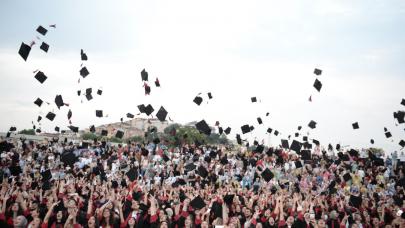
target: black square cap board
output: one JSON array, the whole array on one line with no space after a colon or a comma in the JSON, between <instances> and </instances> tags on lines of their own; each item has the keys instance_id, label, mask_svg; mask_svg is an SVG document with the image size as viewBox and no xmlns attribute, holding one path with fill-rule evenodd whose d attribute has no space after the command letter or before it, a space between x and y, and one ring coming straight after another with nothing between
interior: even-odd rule
<instances>
[{"instance_id":1,"label":"black square cap board","mask_svg":"<svg viewBox=\"0 0 405 228\"><path fill-rule=\"evenodd\" d=\"M94 125L90 126L89 131L90 129L90 132L94 133L96 130Z\"/></svg>"},{"instance_id":2,"label":"black square cap board","mask_svg":"<svg viewBox=\"0 0 405 228\"><path fill-rule=\"evenodd\" d=\"M261 118L259 117L258 116L257 120L259 124L262 124L263 123Z\"/></svg>"},{"instance_id":3,"label":"black square cap board","mask_svg":"<svg viewBox=\"0 0 405 228\"><path fill-rule=\"evenodd\" d=\"M38 71L34 77L42 84L47 78L47 76L43 73L44 72Z\"/></svg>"},{"instance_id":4,"label":"black square cap board","mask_svg":"<svg viewBox=\"0 0 405 228\"><path fill-rule=\"evenodd\" d=\"M322 70L317 68L314 69L314 74L318 76L322 74Z\"/></svg>"},{"instance_id":5,"label":"black square cap board","mask_svg":"<svg viewBox=\"0 0 405 228\"><path fill-rule=\"evenodd\" d=\"M165 122L168 113L162 105L159 110L156 114L156 116L159 120L163 122L164 120Z\"/></svg>"},{"instance_id":6,"label":"black square cap board","mask_svg":"<svg viewBox=\"0 0 405 228\"><path fill-rule=\"evenodd\" d=\"M84 78L88 76L90 74L87 68L86 67L82 67L80 71L80 75Z\"/></svg>"},{"instance_id":7,"label":"black square cap board","mask_svg":"<svg viewBox=\"0 0 405 228\"><path fill-rule=\"evenodd\" d=\"M358 122L356 122L352 124L353 129L359 129L359 125Z\"/></svg>"},{"instance_id":8,"label":"black square cap board","mask_svg":"<svg viewBox=\"0 0 405 228\"><path fill-rule=\"evenodd\" d=\"M257 98L255 97L251 97L251 101L252 103L257 102Z\"/></svg>"},{"instance_id":9,"label":"black square cap board","mask_svg":"<svg viewBox=\"0 0 405 228\"><path fill-rule=\"evenodd\" d=\"M42 43L40 47L40 49L44 51L44 52L48 52L49 46L47 43L43 42Z\"/></svg>"},{"instance_id":10,"label":"black square cap board","mask_svg":"<svg viewBox=\"0 0 405 228\"><path fill-rule=\"evenodd\" d=\"M281 140L281 144L283 148L288 149L289 149L289 144L288 140L282 139Z\"/></svg>"},{"instance_id":11,"label":"black square cap board","mask_svg":"<svg viewBox=\"0 0 405 228\"><path fill-rule=\"evenodd\" d=\"M153 113L154 109L150 103L149 105L145 107L144 111L146 111L144 113L149 116L149 115Z\"/></svg>"},{"instance_id":12,"label":"black square cap board","mask_svg":"<svg viewBox=\"0 0 405 228\"><path fill-rule=\"evenodd\" d=\"M273 128L268 128L267 131L267 133L270 133L271 135L272 129Z\"/></svg>"},{"instance_id":13,"label":"black square cap board","mask_svg":"<svg viewBox=\"0 0 405 228\"><path fill-rule=\"evenodd\" d=\"M142 81L148 81L148 73L144 68L141 72L141 75Z\"/></svg>"},{"instance_id":14,"label":"black square cap board","mask_svg":"<svg viewBox=\"0 0 405 228\"><path fill-rule=\"evenodd\" d=\"M92 94L87 94L85 95L87 100L89 101L93 99L93 98Z\"/></svg>"},{"instance_id":15,"label":"black square cap board","mask_svg":"<svg viewBox=\"0 0 405 228\"><path fill-rule=\"evenodd\" d=\"M25 60L23 61L26 61L28 57L31 50L31 47L28 45L22 42L22 43L20 47L19 52L18 52L20 56Z\"/></svg>"},{"instance_id":16,"label":"black square cap board","mask_svg":"<svg viewBox=\"0 0 405 228\"><path fill-rule=\"evenodd\" d=\"M267 167L261 174L261 175L266 182L269 182L274 176L274 175Z\"/></svg>"},{"instance_id":17,"label":"black square cap board","mask_svg":"<svg viewBox=\"0 0 405 228\"><path fill-rule=\"evenodd\" d=\"M100 117L99 118L103 117L103 111L101 110L96 110L96 117Z\"/></svg>"},{"instance_id":18,"label":"black square cap board","mask_svg":"<svg viewBox=\"0 0 405 228\"><path fill-rule=\"evenodd\" d=\"M290 149L296 152L296 153L300 153L302 145L301 143L295 140L293 140L293 142L291 144Z\"/></svg>"},{"instance_id":19,"label":"black square cap board","mask_svg":"<svg viewBox=\"0 0 405 228\"><path fill-rule=\"evenodd\" d=\"M108 130L102 130L101 133L102 136L107 136L108 134Z\"/></svg>"},{"instance_id":20,"label":"black square cap board","mask_svg":"<svg viewBox=\"0 0 405 228\"><path fill-rule=\"evenodd\" d=\"M206 205L203 199L199 196L196 197L192 200L190 202L190 206L196 210L199 210L205 207Z\"/></svg>"},{"instance_id":21,"label":"black square cap board","mask_svg":"<svg viewBox=\"0 0 405 228\"><path fill-rule=\"evenodd\" d=\"M82 48L81 50L81 60L83 61L87 61L88 59L87 54L86 56L86 52L85 54Z\"/></svg>"},{"instance_id":22,"label":"black square cap board","mask_svg":"<svg viewBox=\"0 0 405 228\"><path fill-rule=\"evenodd\" d=\"M229 127L227 127L224 131L226 135L229 135L231 131L231 128Z\"/></svg>"},{"instance_id":23,"label":"black square cap board","mask_svg":"<svg viewBox=\"0 0 405 228\"><path fill-rule=\"evenodd\" d=\"M38 98L34 101L34 105L35 103L38 107L42 107L40 106L44 103L43 102L40 98Z\"/></svg>"},{"instance_id":24,"label":"black square cap board","mask_svg":"<svg viewBox=\"0 0 405 228\"><path fill-rule=\"evenodd\" d=\"M198 130L202 133L207 134L205 135L210 135L211 133L211 129L205 121L206 120L202 120L195 125Z\"/></svg>"},{"instance_id":25,"label":"black square cap board","mask_svg":"<svg viewBox=\"0 0 405 228\"><path fill-rule=\"evenodd\" d=\"M245 134L250 132L251 131L250 126L246 124L246 125L241 126L242 133Z\"/></svg>"},{"instance_id":26,"label":"black square cap board","mask_svg":"<svg viewBox=\"0 0 405 228\"><path fill-rule=\"evenodd\" d=\"M312 129L316 128L316 124L318 124L314 121L312 119L308 125L308 127L310 127Z\"/></svg>"},{"instance_id":27,"label":"black square cap board","mask_svg":"<svg viewBox=\"0 0 405 228\"><path fill-rule=\"evenodd\" d=\"M122 139L121 138L123 137L124 133L123 131L119 130L117 130L115 137L118 138Z\"/></svg>"},{"instance_id":28,"label":"black square cap board","mask_svg":"<svg viewBox=\"0 0 405 228\"><path fill-rule=\"evenodd\" d=\"M37 29L36 30L37 32L44 36L45 36L48 30L44 28L44 27L40 25L40 27L39 25Z\"/></svg>"},{"instance_id":29,"label":"black square cap board","mask_svg":"<svg viewBox=\"0 0 405 228\"><path fill-rule=\"evenodd\" d=\"M49 113L46 115L47 116L45 117L51 121L53 121L56 116L57 115L51 112L47 112Z\"/></svg>"},{"instance_id":30,"label":"black square cap board","mask_svg":"<svg viewBox=\"0 0 405 228\"><path fill-rule=\"evenodd\" d=\"M393 137L391 136L393 135L389 132L385 132L386 139L387 138Z\"/></svg>"},{"instance_id":31,"label":"black square cap board","mask_svg":"<svg viewBox=\"0 0 405 228\"><path fill-rule=\"evenodd\" d=\"M315 90L316 89L319 93L322 87L322 83L317 79L316 79L313 86L314 86Z\"/></svg>"},{"instance_id":32,"label":"black square cap board","mask_svg":"<svg viewBox=\"0 0 405 228\"><path fill-rule=\"evenodd\" d=\"M98 95L102 95L103 91L100 89L98 89L97 92Z\"/></svg>"},{"instance_id":33,"label":"black square cap board","mask_svg":"<svg viewBox=\"0 0 405 228\"><path fill-rule=\"evenodd\" d=\"M130 113L128 113L126 114L127 118L134 118L134 115Z\"/></svg>"},{"instance_id":34,"label":"black square cap board","mask_svg":"<svg viewBox=\"0 0 405 228\"><path fill-rule=\"evenodd\" d=\"M137 106L139 110L141 113L145 113L145 108L146 108L144 104L139 105Z\"/></svg>"},{"instance_id":35,"label":"black square cap board","mask_svg":"<svg viewBox=\"0 0 405 228\"><path fill-rule=\"evenodd\" d=\"M55 99L55 103L57 106L59 110L60 108L60 107L64 106L64 102L62 96L60 95L56 95Z\"/></svg>"},{"instance_id":36,"label":"black square cap board","mask_svg":"<svg viewBox=\"0 0 405 228\"><path fill-rule=\"evenodd\" d=\"M68 127L72 132L77 133L78 133L79 129L78 127L74 126L70 125L72 126L68 126Z\"/></svg>"},{"instance_id":37,"label":"black square cap board","mask_svg":"<svg viewBox=\"0 0 405 228\"><path fill-rule=\"evenodd\" d=\"M210 99L214 98L212 96L212 93L210 92L208 92L208 98Z\"/></svg>"},{"instance_id":38,"label":"black square cap board","mask_svg":"<svg viewBox=\"0 0 405 228\"><path fill-rule=\"evenodd\" d=\"M196 96L193 101L195 103L198 105L200 105L203 101L202 97L198 96Z\"/></svg>"}]
</instances>

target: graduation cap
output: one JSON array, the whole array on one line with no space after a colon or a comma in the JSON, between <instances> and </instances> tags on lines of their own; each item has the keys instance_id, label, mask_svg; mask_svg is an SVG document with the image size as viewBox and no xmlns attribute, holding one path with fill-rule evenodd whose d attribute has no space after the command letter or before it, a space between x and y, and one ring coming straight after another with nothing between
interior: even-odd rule
<instances>
[{"instance_id":1,"label":"graduation cap","mask_svg":"<svg viewBox=\"0 0 405 228\"><path fill-rule=\"evenodd\" d=\"M224 201L227 205L231 205L233 202L234 196L236 195L232 194L228 194L226 195L225 195L223 199L224 199Z\"/></svg>"},{"instance_id":2,"label":"graduation cap","mask_svg":"<svg viewBox=\"0 0 405 228\"><path fill-rule=\"evenodd\" d=\"M249 126L250 125L245 124L247 125L243 125L241 128L243 134L249 133L251 130Z\"/></svg>"},{"instance_id":3,"label":"graduation cap","mask_svg":"<svg viewBox=\"0 0 405 228\"><path fill-rule=\"evenodd\" d=\"M236 134L237 143L240 145L242 144L242 142L241 138L239 134Z\"/></svg>"},{"instance_id":4,"label":"graduation cap","mask_svg":"<svg viewBox=\"0 0 405 228\"><path fill-rule=\"evenodd\" d=\"M81 49L81 60L83 61L87 61L88 59L87 55L84 53L83 49Z\"/></svg>"},{"instance_id":5,"label":"graduation cap","mask_svg":"<svg viewBox=\"0 0 405 228\"><path fill-rule=\"evenodd\" d=\"M85 91L86 94L92 94L92 88L90 87L91 88L87 88Z\"/></svg>"},{"instance_id":6,"label":"graduation cap","mask_svg":"<svg viewBox=\"0 0 405 228\"><path fill-rule=\"evenodd\" d=\"M81 90L78 90L77 93L78 96L82 95L81 94Z\"/></svg>"},{"instance_id":7,"label":"graduation cap","mask_svg":"<svg viewBox=\"0 0 405 228\"><path fill-rule=\"evenodd\" d=\"M141 75L142 81L148 81L148 73L144 68L141 72Z\"/></svg>"},{"instance_id":8,"label":"graduation cap","mask_svg":"<svg viewBox=\"0 0 405 228\"><path fill-rule=\"evenodd\" d=\"M308 141L308 137L307 136L303 136L303 141Z\"/></svg>"},{"instance_id":9,"label":"graduation cap","mask_svg":"<svg viewBox=\"0 0 405 228\"><path fill-rule=\"evenodd\" d=\"M316 128L316 124L318 124L314 121L312 119L308 125L308 127L310 127L312 129Z\"/></svg>"},{"instance_id":10,"label":"graduation cap","mask_svg":"<svg viewBox=\"0 0 405 228\"><path fill-rule=\"evenodd\" d=\"M349 201L352 206L356 208L360 209L361 203L362 203L362 199L361 196L359 196L351 195Z\"/></svg>"},{"instance_id":11,"label":"graduation cap","mask_svg":"<svg viewBox=\"0 0 405 228\"><path fill-rule=\"evenodd\" d=\"M257 145L257 146L254 151L254 152L258 153L262 153L264 150L264 146L262 145Z\"/></svg>"},{"instance_id":12,"label":"graduation cap","mask_svg":"<svg viewBox=\"0 0 405 228\"><path fill-rule=\"evenodd\" d=\"M122 139L121 138L123 137L124 133L123 131L119 130L117 130L115 137L118 138Z\"/></svg>"},{"instance_id":13,"label":"graduation cap","mask_svg":"<svg viewBox=\"0 0 405 228\"><path fill-rule=\"evenodd\" d=\"M77 160L77 159L74 153L72 152L67 152L63 153L61 157L61 161L66 165L69 166L73 166L73 165Z\"/></svg>"},{"instance_id":14,"label":"graduation cap","mask_svg":"<svg viewBox=\"0 0 405 228\"><path fill-rule=\"evenodd\" d=\"M99 118L103 117L103 111L101 110L96 110L96 117L100 117Z\"/></svg>"},{"instance_id":15,"label":"graduation cap","mask_svg":"<svg viewBox=\"0 0 405 228\"><path fill-rule=\"evenodd\" d=\"M295 137L298 137L299 135L298 131L296 134L295 132Z\"/></svg>"},{"instance_id":16,"label":"graduation cap","mask_svg":"<svg viewBox=\"0 0 405 228\"><path fill-rule=\"evenodd\" d=\"M38 71L34 77L42 84L47 78L47 77L42 71Z\"/></svg>"},{"instance_id":17,"label":"graduation cap","mask_svg":"<svg viewBox=\"0 0 405 228\"><path fill-rule=\"evenodd\" d=\"M136 168L131 168L126 174L126 175L132 183L134 181L136 180L138 176L138 172Z\"/></svg>"},{"instance_id":18,"label":"graduation cap","mask_svg":"<svg viewBox=\"0 0 405 228\"><path fill-rule=\"evenodd\" d=\"M93 99L93 97L91 93L89 94L87 94L85 95L87 100L89 101Z\"/></svg>"},{"instance_id":19,"label":"graduation cap","mask_svg":"<svg viewBox=\"0 0 405 228\"><path fill-rule=\"evenodd\" d=\"M384 132L387 132L388 130L385 126L384 128Z\"/></svg>"},{"instance_id":20,"label":"graduation cap","mask_svg":"<svg viewBox=\"0 0 405 228\"><path fill-rule=\"evenodd\" d=\"M359 129L359 125L358 122L356 122L352 124L353 129Z\"/></svg>"},{"instance_id":21,"label":"graduation cap","mask_svg":"<svg viewBox=\"0 0 405 228\"><path fill-rule=\"evenodd\" d=\"M53 121L56 116L57 115L51 112L47 112L49 113L46 115L47 116L45 117L51 121Z\"/></svg>"},{"instance_id":22,"label":"graduation cap","mask_svg":"<svg viewBox=\"0 0 405 228\"><path fill-rule=\"evenodd\" d=\"M94 133L96 130L94 125L90 126L89 131L90 129L90 132Z\"/></svg>"},{"instance_id":23,"label":"graduation cap","mask_svg":"<svg viewBox=\"0 0 405 228\"><path fill-rule=\"evenodd\" d=\"M151 105L150 103L149 105L145 107L144 112L147 116L148 116L153 113L154 110L152 106Z\"/></svg>"},{"instance_id":24,"label":"graduation cap","mask_svg":"<svg viewBox=\"0 0 405 228\"><path fill-rule=\"evenodd\" d=\"M311 154L310 150L302 150L301 153L301 159L304 160L311 160Z\"/></svg>"},{"instance_id":25,"label":"graduation cap","mask_svg":"<svg viewBox=\"0 0 405 228\"><path fill-rule=\"evenodd\" d=\"M62 96L60 95L56 95L55 100L56 105L58 108L59 110L60 108L60 107L64 106L64 102Z\"/></svg>"},{"instance_id":26,"label":"graduation cap","mask_svg":"<svg viewBox=\"0 0 405 228\"><path fill-rule=\"evenodd\" d=\"M277 137L279 133L276 129L274 132L275 137L276 135Z\"/></svg>"},{"instance_id":27,"label":"graduation cap","mask_svg":"<svg viewBox=\"0 0 405 228\"><path fill-rule=\"evenodd\" d=\"M67 113L68 120L70 120L72 116L72 112L69 108L68 115Z\"/></svg>"},{"instance_id":28,"label":"graduation cap","mask_svg":"<svg viewBox=\"0 0 405 228\"><path fill-rule=\"evenodd\" d=\"M60 129L57 125L54 130L57 132L61 131L60 130Z\"/></svg>"},{"instance_id":29,"label":"graduation cap","mask_svg":"<svg viewBox=\"0 0 405 228\"><path fill-rule=\"evenodd\" d=\"M42 43L40 47L40 49L44 51L45 52L47 52L49 48L49 45L47 43L43 42Z\"/></svg>"},{"instance_id":30,"label":"graduation cap","mask_svg":"<svg viewBox=\"0 0 405 228\"><path fill-rule=\"evenodd\" d=\"M39 129L36 129L36 133L41 133L41 129L37 128Z\"/></svg>"},{"instance_id":31,"label":"graduation cap","mask_svg":"<svg viewBox=\"0 0 405 228\"><path fill-rule=\"evenodd\" d=\"M159 110L156 114L156 116L159 120L163 122L163 120L164 122L168 113L162 105Z\"/></svg>"},{"instance_id":32,"label":"graduation cap","mask_svg":"<svg viewBox=\"0 0 405 228\"><path fill-rule=\"evenodd\" d=\"M262 124L263 123L261 118L259 117L258 116L257 120L259 124Z\"/></svg>"},{"instance_id":33,"label":"graduation cap","mask_svg":"<svg viewBox=\"0 0 405 228\"><path fill-rule=\"evenodd\" d=\"M82 67L80 71L80 75L84 78L88 76L89 74L89 72L87 68L86 67Z\"/></svg>"},{"instance_id":34,"label":"graduation cap","mask_svg":"<svg viewBox=\"0 0 405 228\"><path fill-rule=\"evenodd\" d=\"M272 128L268 128L267 131L267 133L271 134L272 130Z\"/></svg>"},{"instance_id":35,"label":"graduation cap","mask_svg":"<svg viewBox=\"0 0 405 228\"><path fill-rule=\"evenodd\" d=\"M38 116L37 118L37 122L40 122L42 120L42 116Z\"/></svg>"},{"instance_id":36,"label":"graduation cap","mask_svg":"<svg viewBox=\"0 0 405 228\"><path fill-rule=\"evenodd\" d=\"M212 99L213 98L211 92L207 92L209 93L207 94L209 99Z\"/></svg>"},{"instance_id":37,"label":"graduation cap","mask_svg":"<svg viewBox=\"0 0 405 228\"><path fill-rule=\"evenodd\" d=\"M205 133L203 134L210 135L211 133L211 129L205 121L206 120L202 120L195 125L196 127L200 132L201 133Z\"/></svg>"},{"instance_id":38,"label":"graduation cap","mask_svg":"<svg viewBox=\"0 0 405 228\"><path fill-rule=\"evenodd\" d=\"M261 174L261 175L266 182L269 182L274 176L274 175L267 167Z\"/></svg>"},{"instance_id":39,"label":"graduation cap","mask_svg":"<svg viewBox=\"0 0 405 228\"><path fill-rule=\"evenodd\" d=\"M126 114L127 118L134 118L134 115L130 113L128 113Z\"/></svg>"},{"instance_id":40,"label":"graduation cap","mask_svg":"<svg viewBox=\"0 0 405 228\"><path fill-rule=\"evenodd\" d=\"M353 178L351 177L350 173L347 173L343 175L343 178L345 182L347 182Z\"/></svg>"},{"instance_id":41,"label":"graduation cap","mask_svg":"<svg viewBox=\"0 0 405 228\"><path fill-rule=\"evenodd\" d=\"M9 131L12 132L16 131L18 129L15 127L10 127Z\"/></svg>"},{"instance_id":42,"label":"graduation cap","mask_svg":"<svg viewBox=\"0 0 405 228\"><path fill-rule=\"evenodd\" d=\"M102 136L107 136L108 134L108 130L102 130L101 133Z\"/></svg>"},{"instance_id":43,"label":"graduation cap","mask_svg":"<svg viewBox=\"0 0 405 228\"><path fill-rule=\"evenodd\" d=\"M224 131L226 135L229 135L231 131L231 128L229 127L227 127Z\"/></svg>"},{"instance_id":44,"label":"graduation cap","mask_svg":"<svg viewBox=\"0 0 405 228\"><path fill-rule=\"evenodd\" d=\"M139 105L137 106L139 110L141 113L145 113L145 110L146 108L144 104Z\"/></svg>"},{"instance_id":45,"label":"graduation cap","mask_svg":"<svg viewBox=\"0 0 405 228\"><path fill-rule=\"evenodd\" d=\"M149 95L151 91L151 87L147 84L145 82L144 86L145 90L145 95Z\"/></svg>"},{"instance_id":46,"label":"graduation cap","mask_svg":"<svg viewBox=\"0 0 405 228\"><path fill-rule=\"evenodd\" d=\"M251 101L252 103L257 102L257 98L255 97L251 97Z\"/></svg>"},{"instance_id":47,"label":"graduation cap","mask_svg":"<svg viewBox=\"0 0 405 228\"><path fill-rule=\"evenodd\" d=\"M315 68L314 70L314 74L318 76L321 75L322 71L323 70Z\"/></svg>"},{"instance_id":48,"label":"graduation cap","mask_svg":"<svg viewBox=\"0 0 405 228\"><path fill-rule=\"evenodd\" d=\"M290 149L296 152L296 153L300 153L302 145L301 143L295 140L293 140L292 145L291 143Z\"/></svg>"},{"instance_id":49,"label":"graduation cap","mask_svg":"<svg viewBox=\"0 0 405 228\"><path fill-rule=\"evenodd\" d=\"M399 144L401 147L405 147L405 141L403 140L402 139L399 143Z\"/></svg>"},{"instance_id":50,"label":"graduation cap","mask_svg":"<svg viewBox=\"0 0 405 228\"><path fill-rule=\"evenodd\" d=\"M190 201L190 205L193 209L194 207L194 210L199 210L205 207L206 205L203 199L199 196L196 197L192 200Z\"/></svg>"},{"instance_id":51,"label":"graduation cap","mask_svg":"<svg viewBox=\"0 0 405 228\"><path fill-rule=\"evenodd\" d=\"M74 126L70 125L72 126L68 126L68 127L72 132L77 133L78 133L79 129L79 127Z\"/></svg>"},{"instance_id":52,"label":"graduation cap","mask_svg":"<svg viewBox=\"0 0 405 228\"><path fill-rule=\"evenodd\" d=\"M102 95L103 91L100 89L98 89L97 92L98 95Z\"/></svg>"},{"instance_id":53,"label":"graduation cap","mask_svg":"<svg viewBox=\"0 0 405 228\"><path fill-rule=\"evenodd\" d=\"M319 146L320 144L320 142L318 140L314 139L312 140L315 145Z\"/></svg>"},{"instance_id":54,"label":"graduation cap","mask_svg":"<svg viewBox=\"0 0 405 228\"><path fill-rule=\"evenodd\" d=\"M202 97L198 96L196 96L193 101L195 103L199 106L203 101Z\"/></svg>"},{"instance_id":55,"label":"graduation cap","mask_svg":"<svg viewBox=\"0 0 405 228\"><path fill-rule=\"evenodd\" d=\"M317 79L316 79L313 86L314 86L317 91L320 92L320 91L322 87L322 83Z\"/></svg>"},{"instance_id":56,"label":"graduation cap","mask_svg":"<svg viewBox=\"0 0 405 228\"><path fill-rule=\"evenodd\" d=\"M289 149L289 144L288 140L282 139L281 140L281 144L283 148L288 149Z\"/></svg>"},{"instance_id":57,"label":"graduation cap","mask_svg":"<svg viewBox=\"0 0 405 228\"><path fill-rule=\"evenodd\" d=\"M249 127L251 132L252 131L255 129L254 126L251 126Z\"/></svg>"},{"instance_id":58,"label":"graduation cap","mask_svg":"<svg viewBox=\"0 0 405 228\"><path fill-rule=\"evenodd\" d=\"M372 144L374 144L374 139L371 139L370 142Z\"/></svg>"},{"instance_id":59,"label":"graduation cap","mask_svg":"<svg viewBox=\"0 0 405 228\"><path fill-rule=\"evenodd\" d=\"M21 57L26 61L28 57L31 50L31 47L28 45L22 42L21 46L20 47L19 52L18 52Z\"/></svg>"},{"instance_id":60,"label":"graduation cap","mask_svg":"<svg viewBox=\"0 0 405 228\"><path fill-rule=\"evenodd\" d=\"M38 107L42 107L40 106L44 103L43 102L40 98L38 98L34 101L34 105L35 103Z\"/></svg>"},{"instance_id":61,"label":"graduation cap","mask_svg":"<svg viewBox=\"0 0 405 228\"><path fill-rule=\"evenodd\" d=\"M393 137L391 136L393 135L389 132L385 132L386 139L387 138Z\"/></svg>"},{"instance_id":62,"label":"graduation cap","mask_svg":"<svg viewBox=\"0 0 405 228\"><path fill-rule=\"evenodd\" d=\"M401 105L404 105L405 107L405 99L403 99L402 98Z\"/></svg>"},{"instance_id":63,"label":"graduation cap","mask_svg":"<svg viewBox=\"0 0 405 228\"><path fill-rule=\"evenodd\" d=\"M52 177L51 171L49 169L41 173L43 183L45 181L49 181Z\"/></svg>"},{"instance_id":64,"label":"graduation cap","mask_svg":"<svg viewBox=\"0 0 405 228\"><path fill-rule=\"evenodd\" d=\"M191 164L188 164L184 167L187 173L188 172L195 170L197 167L194 163L189 163Z\"/></svg>"},{"instance_id":65,"label":"graduation cap","mask_svg":"<svg viewBox=\"0 0 405 228\"><path fill-rule=\"evenodd\" d=\"M43 27L40 25L36 30L37 32L44 36L45 36L48 30Z\"/></svg>"},{"instance_id":66,"label":"graduation cap","mask_svg":"<svg viewBox=\"0 0 405 228\"><path fill-rule=\"evenodd\" d=\"M394 112L394 118L397 119L398 123L400 124L405 123L405 112L401 111L397 111L399 112Z\"/></svg>"},{"instance_id":67,"label":"graduation cap","mask_svg":"<svg viewBox=\"0 0 405 228\"><path fill-rule=\"evenodd\" d=\"M202 178L206 178L208 176L208 172L206 168L202 166L199 166L197 170L198 176L199 174Z\"/></svg>"},{"instance_id":68,"label":"graduation cap","mask_svg":"<svg viewBox=\"0 0 405 228\"><path fill-rule=\"evenodd\" d=\"M301 168L302 166L302 165L301 161L297 160L296 162L295 160L295 167L297 168Z\"/></svg>"}]
</instances>

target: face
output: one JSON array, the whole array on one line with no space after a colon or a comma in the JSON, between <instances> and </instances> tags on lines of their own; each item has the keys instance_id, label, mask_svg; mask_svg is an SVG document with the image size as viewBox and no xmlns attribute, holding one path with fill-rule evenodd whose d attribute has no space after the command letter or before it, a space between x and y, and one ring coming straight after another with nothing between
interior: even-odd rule
<instances>
[{"instance_id":1,"label":"face","mask_svg":"<svg viewBox=\"0 0 405 228\"><path fill-rule=\"evenodd\" d=\"M63 215L62 211L58 211L56 216L58 220L61 220L63 216Z\"/></svg>"},{"instance_id":2,"label":"face","mask_svg":"<svg viewBox=\"0 0 405 228\"><path fill-rule=\"evenodd\" d=\"M201 228L208 228L208 224L205 220L203 223L202 221Z\"/></svg>"},{"instance_id":3,"label":"face","mask_svg":"<svg viewBox=\"0 0 405 228\"><path fill-rule=\"evenodd\" d=\"M14 212L17 212L19 210L19 206L18 203L14 203L12 206L11 210Z\"/></svg>"},{"instance_id":4,"label":"face","mask_svg":"<svg viewBox=\"0 0 405 228\"><path fill-rule=\"evenodd\" d=\"M135 220L132 216L128 221L128 225L135 225Z\"/></svg>"},{"instance_id":5,"label":"face","mask_svg":"<svg viewBox=\"0 0 405 228\"><path fill-rule=\"evenodd\" d=\"M270 217L268 221L270 225L274 225L275 223L274 218L272 217Z\"/></svg>"},{"instance_id":6,"label":"face","mask_svg":"<svg viewBox=\"0 0 405 228\"><path fill-rule=\"evenodd\" d=\"M93 216L91 216L88 221L88 226L91 227L95 227L95 217Z\"/></svg>"},{"instance_id":7,"label":"face","mask_svg":"<svg viewBox=\"0 0 405 228\"><path fill-rule=\"evenodd\" d=\"M168 224L166 222L162 222L160 225L160 228L168 228Z\"/></svg>"},{"instance_id":8,"label":"face","mask_svg":"<svg viewBox=\"0 0 405 228\"><path fill-rule=\"evenodd\" d=\"M14 220L14 226L21 226L25 224L23 224L24 220L24 216L19 216L15 219Z\"/></svg>"},{"instance_id":9,"label":"face","mask_svg":"<svg viewBox=\"0 0 405 228\"><path fill-rule=\"evenodd\" d=\"M188 227L191 226L191 218L192 217L188 216L185 221L185 225Z\"/></svg>"},{"instance_id":10,"label":"face","mask_svg":"<svg viewBox=\"0 0 405 228\"><path fill-rule=\"evenodd\" d=\"M287 224L292 225L294 222L294 218L291 216L289 216L287 220Z\"/></svg>"},{"instance_id":11,"label":"face","mask_svg":"<svg viewBox=\"0 0 405 228\"><path fill-rule=\"evenodd\" d=\"M103 217L106 218L110 216L110 209L106 208L105 208L103 212Z\"/></svg>"},{"instance_id":12,"label":"face","mask_svg":"<svg viewBox=\"0 0 405 228\"><path fill-rule=\"evenodd\" d=\"M31 223L31 226L34 227L39 227L41 223L41 220L39 218L35 218Z\"/></svg>"}]
</instances>

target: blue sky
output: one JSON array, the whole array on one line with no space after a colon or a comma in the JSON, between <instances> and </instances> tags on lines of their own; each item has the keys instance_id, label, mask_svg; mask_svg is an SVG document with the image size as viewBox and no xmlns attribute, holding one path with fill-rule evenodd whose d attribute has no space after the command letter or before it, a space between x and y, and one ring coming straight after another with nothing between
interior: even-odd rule
<instances>
[{"instance_id":1,"label":"blue sky","mask_svg":"<svg viewBox=\"0 0 405 228\"><path fill-rule=\"evenodd\" d=\"M333 143L349 144L359 148L369 146L369 138L374 138L378 147L382 147L390 151L399 149L398 140L405 138L404 125L396 127L392 118L392 112L403 109L399 103L405 96L405 80L403 62L405 55L405 32L402 28L405 23L405 1L333 1L329 0L309 1L208 1L201 2L185 1L19 1L5 0L0 3L0 70L3 81L0 86L0 100L3 105L0 111L0 128L4 131L14 124L19 128L29 128L35 118L57 108L53 106L38 108L31 103L38 97L52 102L56 94L62 94L73 110L73 123L83 128L93 125L117 121L128 112L136 113L136 105L143 103L152 103L157 110L162 104L169 111L171 118L181 123L204 118L211 124L218 120L225 126L231 126L235 134L244 123L257 124L256 118L261 116L265 122L254 133L244 136L250 139L257 138L273 144L293 133L298 125L306 126L312 118L318 122L317 129L310 131L311 136L326 144ZM57 24L57 29L51 29L43 39L51 45L47 55L35 47L26 63L17 54L20 42L28 42L37 35L35 31L37 25ZM158 89L152 87L152 96L144 97L139 73L144 67L149 73L152 80L158 76L163 87ZM89 102L80 103L80 98L75 95L77 89L91 87L104 89L104 95ZM64 107L58 112L55 122L42 121L42 129L51 131L55 125L67 127L66 115L69 108ZM88 55L90 60L86 64L91 74L78 85L81 47ZM213 92L214 99L198 107L191 101L198 92ZM311 87L316 77L312 74L314 66L323 69L324 73L319 78L324 85L320 94ZM50 78L41 86L34 80L32 72L40 68ZM282 131L281 137L268 137L264 133L268 126ZM102 109L109 114L109 118L95 119L94 109ZM393 141L385 139L382 128L387 126L393 134ZM359 120L361 130L353 131L350 124ZM258 96L262 103L250 104L250 96ZM312 93L313 103L306 101ZM270 112L270 116L265 119L265 112Z\"/></svg>"}]
</instances>

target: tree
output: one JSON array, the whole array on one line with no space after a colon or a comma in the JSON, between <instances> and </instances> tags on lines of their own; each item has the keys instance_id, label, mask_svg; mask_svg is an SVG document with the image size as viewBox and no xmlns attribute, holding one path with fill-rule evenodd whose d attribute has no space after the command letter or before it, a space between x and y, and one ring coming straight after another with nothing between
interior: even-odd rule
<instances>
[{"instance_id":1,"label":"tree","mask_svg":"<svg viewBox=\"0 0 405 228\"><path fill-rule=\"evenodd\" d=\"M141 136L132 136L134 137L130 137L128 140L128 141L135 142L140 143L138 142L143 142L144 138Z\"/></svg>"},{"instance_id":2,"label":"tree","mask_svg":"<svg viewBox=\"0 0 405 228\"><path fill-rule=\"evenodd\" d=\"M85 140L90 140L99 139L100 137L93 133L89 132L90 133L85 133L82 135L82 139Z\"/></svg>"},{"instance_id":3,"label":"tree","mask_svg":"<svg viewBox=\"0 0 405 228\"><path fill-rule=\"evenodd\" d=\"M35 130L33 129L24 129L20 131L19 130L19 134L31 135L35 135Z\"/></svg>"},{"instance_id":4,"label":"tree","mask_svg":"<svg viewBox=\"0 0 405 228\"><path fill-rule=\"evenodd\" d=\"M119 138L115 137L111 137L108 141L116 143L123 143L123 140Z\"/></svg>"}]
</instances>

